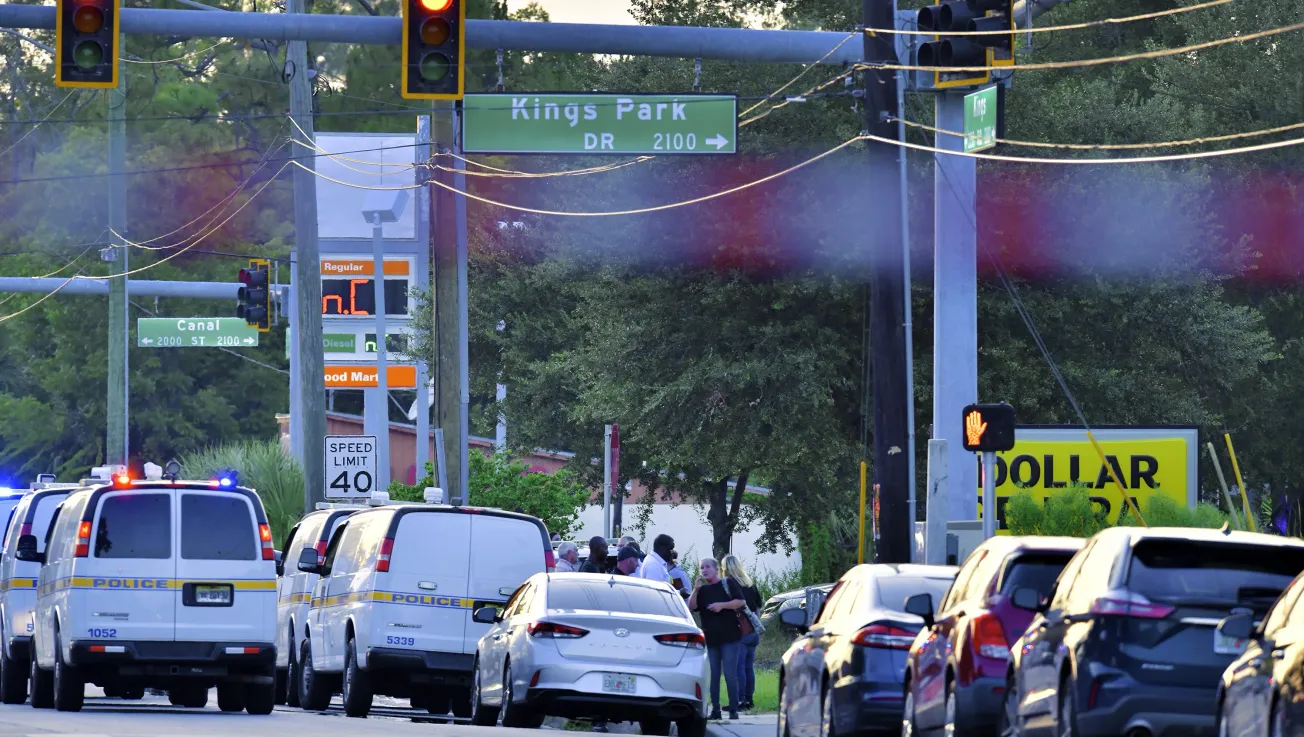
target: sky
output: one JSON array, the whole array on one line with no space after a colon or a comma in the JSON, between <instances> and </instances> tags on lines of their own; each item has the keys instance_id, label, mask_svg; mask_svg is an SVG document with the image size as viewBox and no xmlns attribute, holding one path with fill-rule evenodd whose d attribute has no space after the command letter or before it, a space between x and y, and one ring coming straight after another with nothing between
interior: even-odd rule
<instances>
[{"instance_id":1,"label":"sky","mask_svg":"<svg viewBox=\"0 0 1304 737\"><path fill-rule=\"evenodd\" d=\"M629 13L629 0L534 0L548 12L551 21L562 23L629 24L633 24L634 20ZM531 0L508 0L508 12L514 12L528 4Z\"/></svg>"}]
</instances>

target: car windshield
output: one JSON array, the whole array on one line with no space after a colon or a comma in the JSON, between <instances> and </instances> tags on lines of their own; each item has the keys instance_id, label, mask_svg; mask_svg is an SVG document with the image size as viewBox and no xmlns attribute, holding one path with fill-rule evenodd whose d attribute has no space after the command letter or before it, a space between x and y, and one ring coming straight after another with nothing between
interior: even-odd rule
<instances>
[{"instance_id":1,"label":"car windshield","mask_svg":"<svg viewBox=\"0 0 1304 737\"><path fill-rule=\"evenodd\" d=\"M897 611L904 611L905 600L912 596L925 593L931 595L934 615L954 579L946 578L900 575L878 578L877 583L879 602L882 607Z\"/></svg>"},{"instance_id":2,"label":"car windshield","mask_svg":"<svg viewBox=\"0 0 1304 737\"><path fill-rule=\"evenodd\" d=\"M1136 545L1127 580L1129 590L1157 601L1220 604L1270 604L1304 568L1304 548L1280 545L1254 545L1208 541L1156 539L1142 541Z\"/></svg>"},{"instance_id":3,"label":"car windshield","mask_svg":"<svg viewBox=\"0 0 1304 737\"><path fill-rule=\"evenodd\" d=\"M593 581L561 580L554 579L549 584L547 592L547 608L551 610L593 610L625 613L685 617L686 613L681 597L675 596L668 590L647 586L617 582L613 584L609 580Z\"/></svg>"}]
</instances>

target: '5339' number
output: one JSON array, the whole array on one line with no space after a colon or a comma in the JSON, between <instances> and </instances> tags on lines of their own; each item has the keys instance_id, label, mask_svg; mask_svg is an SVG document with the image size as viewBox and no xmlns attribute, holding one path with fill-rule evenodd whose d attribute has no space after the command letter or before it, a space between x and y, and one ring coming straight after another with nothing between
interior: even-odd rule
<instances>
[{"instance_id":1,"label":"'5339' number","mask_svg":"<svg viewBox=\"0 0 1304 737\"><path fill-rule=\"evenodd\" d=\"M416 643L413 637L393 636L386 636L386 643L391 645L412 646Z\"/></svg>"}]
</instances>

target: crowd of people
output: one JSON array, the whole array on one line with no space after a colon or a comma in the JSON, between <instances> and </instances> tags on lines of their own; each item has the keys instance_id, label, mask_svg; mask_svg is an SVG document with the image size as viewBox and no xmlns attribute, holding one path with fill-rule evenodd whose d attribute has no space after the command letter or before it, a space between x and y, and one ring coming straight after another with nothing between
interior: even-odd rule
<instances>
[{"instance_id":1,"label":"crowd of people","mask_svg":"<svg viewBox=\"0 0 1304 737\"><path fill-rule=\"evenodd\" d=\"M695 582L679 565L673 537L662 533L654 539L651 552L645 554L629 535L620 539L616 553L612 555L606 538L597 535L589 541L589 554L581 563L577 544L568 541L558 544L556 571L624 575L665 582L682 595L690 609L699 615L710 664L711 719L718 720L726 710L730 719L738 719L739 711L753 708L755 685L754 657L763 629L758 618L763 604L753 580L740 560L735 555L726 555L721 561L708 557L699 561L699 576ZM720 686L723 679L729 704L720 706ZM594 731L608 732L606 723L595 722Z\"/></svg>"}]
</instances>

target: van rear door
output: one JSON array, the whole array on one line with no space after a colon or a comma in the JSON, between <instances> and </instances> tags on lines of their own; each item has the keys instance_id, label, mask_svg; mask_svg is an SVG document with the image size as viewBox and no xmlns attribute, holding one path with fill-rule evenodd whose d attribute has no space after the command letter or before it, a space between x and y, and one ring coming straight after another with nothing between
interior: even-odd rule
<instances>
[{"instance_id":1,"label":"van rear door","mask_svg":"<svg viewBox=\"0 0 1304 737\"><path fill-rule=\"evenodd\" d=\"M551 545L545 528L535 519L522 516L511 516L486 511L471 514L471 536L469 548L478 552L470 560L469 595L472 607L493 603L501 604L532 575L546 570L545 550L551 552ZM463 653L475 653L479 640L488 632L490 625L475 622L468 617Z\"/></svg>"},{"instance_id":2,"label":"van rear door","mask_svg":"<svg viewBox=\"0 0 1304 737\"><path fill-rule=\"evenodd\" d=\"M222 642L269 642L275 630L276 600L274 561L263 559L259 511L251 494L237 490L180 489L177 493L178 536L175 591L176 637L177 641Z\"/></svg>"},{"instance_id":3,"label":"van rear door","mask_svg":"<svg viewBox=\"0 0 1304 737\"><path fill-rule=\"evenodd\" d=\"M376 612L377 637L372 646L452 653L464 653L463 637L469 617L467 580L468 562L471 557L471 516L451 510L416 509L398 511L389 561L389 572L377 572L376 587L380 599L389 602L385 609Z\"/></svg>"},{"instance_id":4,"label":"van rear door","mask_svg":"<svg viewBox=\"0 0 1304 737\"><path fill-rule=\"evenodd\" d=\"M168 490L125 489L95 493L99 500L91 499L94 506L89 550L86 558L74 558L73 587L90 588L94 603L91 621L100 623L95 629L109 631L108 637L133 641L171 641L174 637L174 608L169 588L176 571L173 550L175 527L173 519L173 493ZM95 632L96 638L107 635Z\"/></svg>"}]
</instances>

